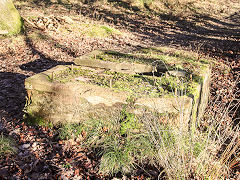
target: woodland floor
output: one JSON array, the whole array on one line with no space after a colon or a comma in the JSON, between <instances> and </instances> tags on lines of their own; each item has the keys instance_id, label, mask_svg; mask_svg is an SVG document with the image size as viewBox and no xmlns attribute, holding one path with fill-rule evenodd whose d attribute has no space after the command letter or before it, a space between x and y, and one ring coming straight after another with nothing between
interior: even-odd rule
<instances>
[{"instance_id":1,"label":"woodland floor","mask_svg":"<svg viewBox=\"0 0 240 180\"><path fill-rule=\"evenodd\" d=\"M210 102L217 101L214 106L209 107L213 113L218 113L218 106L227 106L231 101L233 108L229 115L231 122L225 122L235 126L238 124L240 115L239 104L240 94L239 90L240 86L239 80L240 70L240 16L239 12L222 18L204 17L186 19L172 15L161 14L147 15L139 13L125 11L109 10L88 4L76 5L69 6L62 4L46 3L49 1L41 1L41 4L16 5L24 19L31 14L46 16L65 16L78 17L82 21L90 21L95 22L100 21L105 24L112 26L121 31L123 35L112 35L103 38L86 36L80 32L78 34L69 31L65 33L55 30L50 31L48 28L40 28L30 23L25 21L25 31L22 35L12 38L0 38L0 132L15 139L17 144L17 154L5 157L0 160L0 178L7 179L107 179L111 177L105 177L97 173L98 160L94 156L93 152L81 148L76 144L70 141L60 141L57 137L57 133L54 128L39 127L26 125L23 121L23 110L26 101L25 96L24 80L28 77L60 64L71 64L76 57L96 49L113 49L128 52L139 48L151 46L169 46L196 52L202 55L213 57L217 61L225 64L221 66L214 66L212 73L211 93ZM135 177L127 177L134 179L145 179L146 177L157 178L158 171L153 168L146 173L141 170L137 170ZM33 37L36 32L45 37L41 39ZM230 73L223 73L226 66L230 69ZM240 170L233 171L233 177L236 177Z\"/></svg>"}]
</instances>

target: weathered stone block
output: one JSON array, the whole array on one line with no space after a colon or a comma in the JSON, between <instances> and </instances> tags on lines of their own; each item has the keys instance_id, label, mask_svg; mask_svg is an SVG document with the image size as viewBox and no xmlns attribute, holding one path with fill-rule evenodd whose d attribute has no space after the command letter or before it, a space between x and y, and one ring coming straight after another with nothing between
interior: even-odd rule
<instances>
[{"instance_id":1,"label":"weathered stone block","mask_svg":"<svg viewBox=\"0 0 240 180\"><path fill-rule=\"evenodd\" d=\"M187 127L190 119L194 121L201 116L203 111L206 106L209 88L210 73L210 69L208 65L204 66L198 76L188 74L188 81L184 80L179 77L172 75L173 72L167 73L162 73L161 76L144 75L140 74L154 71L158 74L157 69L164 69L145 64L140 64L137 62L132 63L122 61L118 63L126 64L124 70L117 62L102 60L98 60L93 56L94 60L89 57L85 56L76 60L75 63L90 67L76 66L58 66L46 71L33 76L26 79L25 86L28 93L28 103L26 107L26 112L33 117L40 117L47 121L55 123L76 122L81 122L88 118L109 118L118 114L123 105L127 104L131 100L135 108L131 110L136 114L140 115L148 110L148 112L154 111L160 113L172 113L177 114L182 117L174 120L171 124ZM141 72L135 67L139 67L143 67ZM183 76L187 73L187 69L185 73L177 73ZM87 63L89 58L89 64Z\"/></svg>"}]
</instances>

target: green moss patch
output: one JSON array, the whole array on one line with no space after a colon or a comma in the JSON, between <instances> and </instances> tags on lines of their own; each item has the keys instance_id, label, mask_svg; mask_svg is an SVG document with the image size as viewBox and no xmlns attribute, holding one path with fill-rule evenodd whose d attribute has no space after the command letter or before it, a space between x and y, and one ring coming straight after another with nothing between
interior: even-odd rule
<instances>
[{"instance_id":1,"label":"green moss patch","mask_svg":"<svg viewBox=\"0 0 240 180\"><path fill-rule=\"evenodd\" d=\"M30 109L28 109L28 114L25 114L24 117L24 122L25 122L29 125L35 125L47 127L53 127L53 124L50 122L45 120L41 115L33 113L29 113L30 111Z\"/></svg>"},{"instance_id":2,"label":"green moss patch","mask_svg":"<svg viewBox=\"0 0 240 180\"><path fill-rule=\"evenodd\" d=\"M93 58L97 60L105 61L116 62L127 62L136 63L147 64L151 65L156 59L151 57L144 57L144 55L140 53L133 53L135 54L127 53L123 53L115 51L107 50L105 51L94 51L86 56L90 57L88 58Z\"/></svg>"},{"instance_id":3,"label":"green moss patch","mask_svg":"<svg viewBox=\"0 0 240 180\"><path fill-rule=\"evenodd\" d=\"M69 68L56 75L53 75L53 77L49 77L49 80L53 82L65 83L70 81L74 82L83 83L88 83L99 86L111 88L117 91L126 91L131 93L138 97L144 96L153 97L158 97L174 92L181 90L186 94L190 94L193 93L198 83L194 81L192 81L188 78L181 78L172 76L168 76L164 75L160 77L155 76L141 75L137 74L133 75L110 71L106 70L100 73L94 72L94 69L88 68L89 69L78 67Z\"/></svg>"},{"instance_id":4,"label":"green moss patch","mask_svg":"<svg viewBox=\"0 0 240 180\"><path fill-rule=\"evenodd\" d=\"M195 95L195 89L198 85L202 83L203 81L202 75L206 73L210 65L211 60L209 59L199 57L199 55L193 52L186 51L182 50L177 50L173 48L165 47L151 47L149 48L144 48L139 50L132 53L125 53L109 50L100 50L94 51L86 55L85 55L83 59L87 59L91 60L91 59L108 62L116 62L120 63L124 62L133 63L144 64L153 66L157 68L156 76L161 76L161 82L157 85L162 85L169 91L175 91L177 87L182 90L186 90L186 94L191 94L191 93ZM185 71L187 76L180 79L176 77L172 76L166 77L162 75L168 71ZM153 79L148 76L147 79ZM180 86L185 86L185 88L179 87ZM156 83L156 77L154 81Z\"/></svg>"},{"instance_id":5,"label":"green moss patch","mask_svg":"<svg viewBox=\"0 0 240 180\"><path fill-rule=\"evenodd\" d=\"M94 24L82 24L82 28L84 29L83 34L84 34L91 37L101 37L105 38L111 35L117 34L121 34L121 32L112 27L104 25Z\"/></svg>"},{"instance_id":6,"label":"green moss patch","mask_svg":"<svg viewBox=\"0 0 240 180\"><path fill-rule=\"evenodd\" d=\"M155 59L158 59L166 63L166 65L171 67L184 69L190 71L188 72L197 73L201 72L208 66L210 62L209 63L210 60L205 58L201 58L197 53L181 50L173 49L175 48L163 47L153 47L149 48L145 48L140 50L139 53L143 53L143 56L149 56Z\"/></svg>"}]
</instances>

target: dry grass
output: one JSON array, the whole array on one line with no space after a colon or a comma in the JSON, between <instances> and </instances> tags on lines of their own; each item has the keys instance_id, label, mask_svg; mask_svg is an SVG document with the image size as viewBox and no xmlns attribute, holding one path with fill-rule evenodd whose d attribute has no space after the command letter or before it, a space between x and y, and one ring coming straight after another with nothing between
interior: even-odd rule
<instances>
[{"instance_id":1,"label":"dry grass","mask_svg":"<svg viewBox=\"0 0 240 180\"><path fill-rule=\"evenodd\" d=\"M127 174L132 174L134 169L146 165L152 165L159 169L163 169L158 178L176 179L222 179L230 176L231 168L236 168L239 164L239 154L238 149L240 145L239 137L239 127L232 128L232 124L226 124L231 110L230 105L220 104L219 109L220 114L212 114L214 105L218 102L209 102L209 108L206 110L204 119L201 119L199 126L195 127L190 125L190 129L186 128L186 117L183 115L184 109L183 103L179 101L180 98L174 93L176 100L176 104L180 112L179 120L181 126L175 127L165 123L161 120L165 118L168 123L171 119L169 113L159 115L154 113L150 114L147 110L142 116L136 116L128 111L127 108L123 108L119 115L108 119L92 119L76 126L66 126L64 131L62 131L63 138L70 137L68 133L77 132L78 134L84 134L83 138L83 145L96 150L101 158L99 169L101 173L114 175L118 173ZM131 107L133 102L129 102Z\"/></svg>"},{"instance_id":2,"label":"dry grass","mask_svg":"<svg viewBox=\"0 0 240 180\"><path fill-rule=\"evenodd\" d=\"M157 150L156 159L155 163L163 167L168 179L190 179L194 178L199 179L222 179L230 176L230 172L240 166L239 156L240 136L240 131L239 126L233 126L233 122L228 123L230 114L232 110L231 103L227 106L223 103L219 105L218 113L213 114L214 110L212 108L217 101L215 102L210 102L209 106L205 112L205 117L201 120L201 124L195 129L190 129L186 131L182 125L180 128L167 128L161 125L157 116L145 117L142 122L150 135L152 142ZM184 121L183 116L179 115L179 122L183 123ZM178 102L178 104L180 111L185 108L180 105L184 103ZM202 125L207 122L210 123L206 125ZM235 106L239 106L238 102ZM224 97L224 94L219 95ZM161 133L165 131L165 134Z\"/></svg>"}]
</instances>

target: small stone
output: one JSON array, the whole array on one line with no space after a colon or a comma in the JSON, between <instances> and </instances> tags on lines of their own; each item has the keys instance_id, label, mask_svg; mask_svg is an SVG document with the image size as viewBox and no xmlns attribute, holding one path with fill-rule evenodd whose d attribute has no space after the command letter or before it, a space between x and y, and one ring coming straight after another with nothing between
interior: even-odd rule
<instances>
[{"instance_id":1,"label":"small stone","mask_svg":"<svg viewBox=\"0 0 240 180\"><path fill-rule=\"evenodd\" d=\"M30 147L30 144L23 144L22 147L24 149L26 149Z\"/></svg>"},{"instance_id":2,"label":"small stone","mask_svg":"<svg viewBox=\"0 0 240 180\"><path fill-rule=\"evenodd\" d=\"M63 16L62 18L65 22L69 24L73 24L74 22L74 20L67 16Z\"/></svg>"},{"instance_id":3,"label":"small stone","mask_svg":"<svg viewBox=\"0 0 240 180\"><path fill-rule=\"evenodd\" d=\"M181 77L185 77L186 75L186 71L180 70L175 70L177 71L174 70L172 71L167 71L168 74L172 76Z\"/></svg>"},{"instance_id":4,"label":"small stone","mask_svg":"<svg viewBox=\"0 0 240 180\"><path fill-rule=\"evenodd\" d=\"M32 150L35 151L37 150L37 142L34 142L32 145Z\"/></svg>"},{"instance_id":5,"label":"small stone","mask_svg":"<svg viewBox=\"0 0 240 180\"><path fill-rule=\"evenodd\" d=\"M15 134L19 134L20 133L20 129L18 128L14 130L9 133L10 136Z\"/></svg>"},{"instance_id":6,"label":"small stone","mask_svg":"<svg viewBox=\"0 0 240 180\"><path fill-rule=\"evenodd\" d=\"M0 177L2 178L10 176L9 175L8 167L6 165L5 167L1 167L0 170Z\"/></svg>"}]
</instances>

